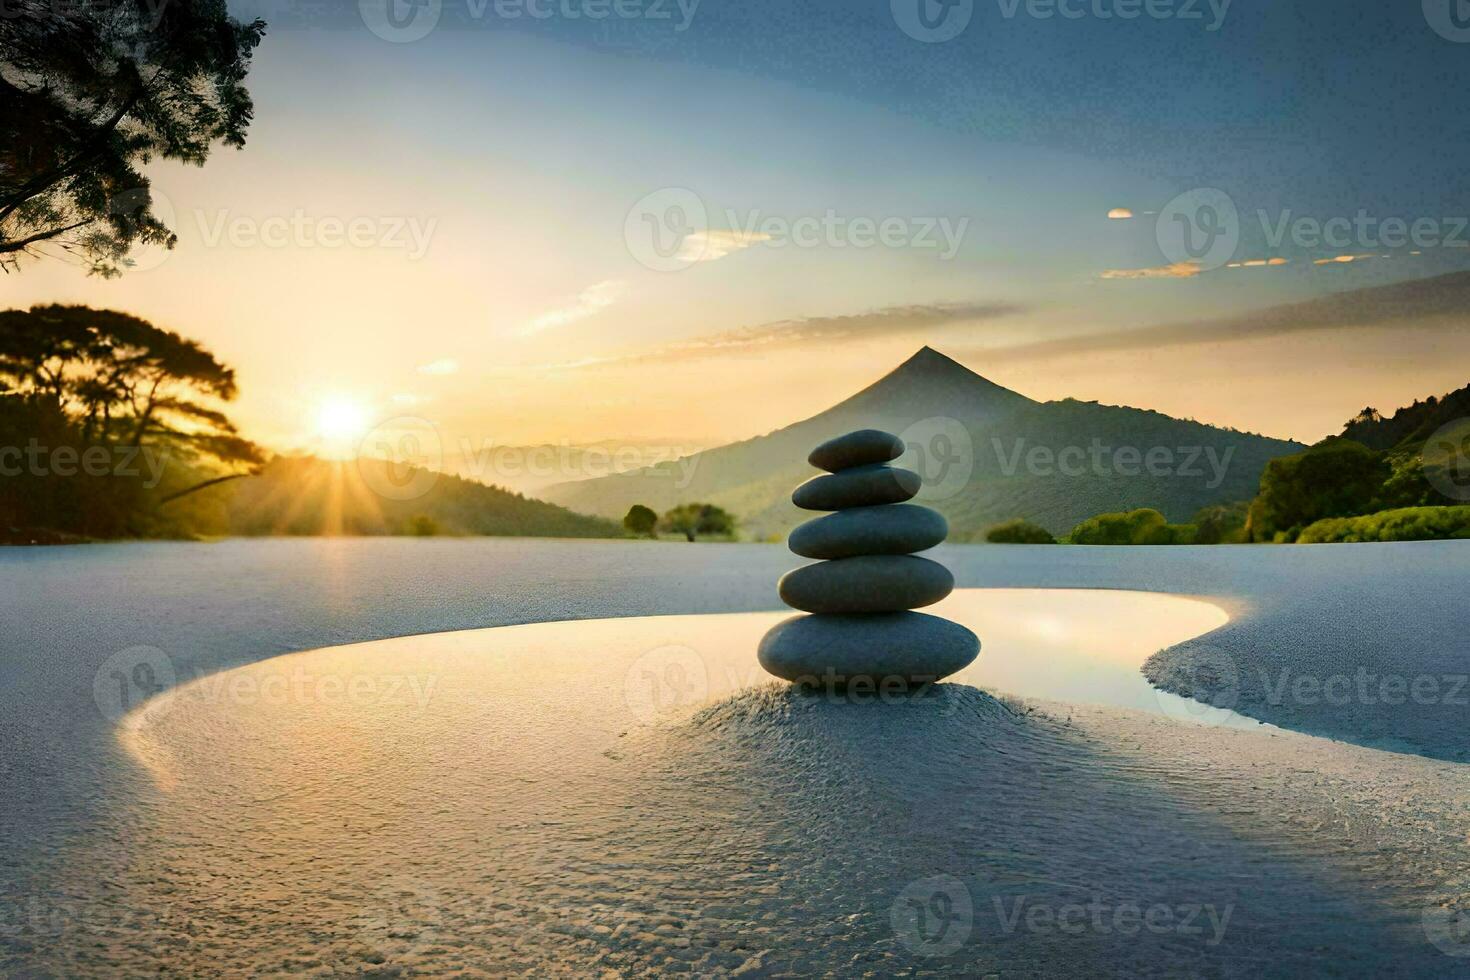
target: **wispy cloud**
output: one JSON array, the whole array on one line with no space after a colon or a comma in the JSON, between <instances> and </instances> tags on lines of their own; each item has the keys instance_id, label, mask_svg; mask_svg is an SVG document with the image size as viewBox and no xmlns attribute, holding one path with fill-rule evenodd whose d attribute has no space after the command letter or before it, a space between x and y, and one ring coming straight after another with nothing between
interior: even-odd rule
<instances>
[{"instance_id":1,"label":"wispy cloud","mask_svg":"<svg viewBox=\"0 0 1470 980\"><path fill-rule=\"evenodd\" d=\"M749 232L736 230L709 229L688 234L682 241L678 257L684 261L695 262L713 261L745 248L770 240L772 236L761 232Z\"/></svg>"},{"instance_id":2,"label":"wispy cloud","mask_svg":"<svg viewBox=\"0 0 1470 980\"><path fill-rule=\"evenodd\" d=\"M1171 279L1191 278L1200 274L1204 270L1198 262L1186 261L1163 266L1133 269L1116 269L1103 271L1099 277L1105 280L1127 280L1167 278Z\"/></svg>"},{"instance_id":3,"label":"wispy cloud","mask_svg":"<svg viewBox=\"0 0 1470 980\"><path fill-rule=\"evenodd\" d=\"M443 358L421 365L417 369L419 373L427 375L450 375L456 373L459 369L458 361L448 358Z\"/></svg>"},{"instance_id":4,"label":"wispy cloud","mask_svg":"<svg viewBox=\"0 0 1470 980\"><path fill-rule=\"evenodd\" d=\"M992 363L1017 360L1047 360L1100 352L1135 350L1263 338L1307 331L1383 328L1405 324L1439 326L1448 329L1465 329L1470 312L1470 271L1335 293L1315 299L1280 305L1235 316L1067 337L1010 347L961 350L956 353Z\"/></svg>"},{"instance_id":5,"label":"wispy cloud","mask_svg":"<svg viewBox=\"0 0 1470 980\"><path fill-rule=\"evenodd\" d=\"M567 305L544 313L523 326L522 334L532 334L571 323L592 315L614 304L625 294L627 284L620 280L605 280L585 288Z\"/></svg>"},{"instance_id":6,"label":"wispy cloud","mask_svg":"<svg viewBox=\"0 0 1470 980\"><path fill-rule=\"evenodd\" d=\"M609 357L583 359L551 366L560 369L573 369L594 366L691 360L729 354L742 354L809 343L824 343L894 336L968 322L995 319L1024 312L1024 308L1014 304L995 302L969 302L902 305L857 314L787 319L709 335L650 350Z\"/></svg>"}]
</instances>

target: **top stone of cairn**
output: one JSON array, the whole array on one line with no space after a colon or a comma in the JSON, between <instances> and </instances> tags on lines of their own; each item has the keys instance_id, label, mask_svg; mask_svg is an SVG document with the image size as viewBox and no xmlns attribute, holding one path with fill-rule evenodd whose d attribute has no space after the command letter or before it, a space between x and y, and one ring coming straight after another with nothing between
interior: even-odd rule
<instances>
[{"instance_id":1,"label":"top stone of cairn","mask_svg":"<svg viewBox=\"0 0 1470 980\"><path fill-rule=\"evenodd\" d=\"M812 466L832 473L859 466L889 462L901 456L906 448L904 442L893 434L873 429L864 429L851 432L822 443L812 450L807 459Z\"/></svg>"}]
</instances>

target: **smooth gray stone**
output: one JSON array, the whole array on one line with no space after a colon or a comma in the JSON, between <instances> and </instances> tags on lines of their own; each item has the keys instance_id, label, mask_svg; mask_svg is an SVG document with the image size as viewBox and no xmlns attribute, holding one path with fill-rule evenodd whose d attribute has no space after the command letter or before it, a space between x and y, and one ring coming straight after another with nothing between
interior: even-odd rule
<instances>
[{"instance_id":1,"label":"smooth gray stone","mask_svg":"<svg viewBox=\"0 0 1470 980\"><path fill-rule=\"evenodd\" d=\"M900 611L929 605L942 599L953 590L954 578L946 567L930 559L909 555L865 555L820 562L793 570L779 580L778 591L783 601L794 608L815 613L867 613Z\"/></svg>"},{"instance_id":2,"label":"smooth gray stone","mask_svg":"<svg viewBox=\"0 0 1470 980\"><path fill-rule=\"evenodd\" d=\"M888 462L899 457L905 450L905 443L895 435L875 429L861 429L839 436L822 443L812 450L807 459L812 466L832 472L867 464Z\"/></svg>"},{"instance_id":3,"label":"smooth gray stone","mask_svg":"<svg viewBox=\"0 0 1470 980\"><path fill-rule=\"evenodd\" d=\"M882 506L853 508L808 521L792 531L788 540L789 549L800 556L817 559L832 559L863 555L906 554L931 548L943 541L947 535L947 521L937 512L916 504L896 504Z\"/></svg>"},{"instance_id":4,"label":"smooth gray stone","mask_svg":"<svg viewBox=\"0 0 1470 980\"><path fill-rule=\"evenodd\" d=\"M919 491L922 482L920 476L912 471L880 464L874 464L847 469L837 473L817 476L798 486L792 494L792 502L802 509L832 511L848 508L898 503L911 499Z\"/></svg>"},{"instance_id":5,"label":"smooth gray stone","mask_svg":"<svg viewBox=\"0 0 1470 980\"><path fill-rule=\"evenodd\" d=\"M772 675L810 687L843 689L858 681L882 691L885 686L908 686L936 681L970 664L979 653L980 641L971 631L946 619L915 612L801 615L786 620L771 629L761 640L758 655L762 667Z\"/></svg>"}]
</instances>

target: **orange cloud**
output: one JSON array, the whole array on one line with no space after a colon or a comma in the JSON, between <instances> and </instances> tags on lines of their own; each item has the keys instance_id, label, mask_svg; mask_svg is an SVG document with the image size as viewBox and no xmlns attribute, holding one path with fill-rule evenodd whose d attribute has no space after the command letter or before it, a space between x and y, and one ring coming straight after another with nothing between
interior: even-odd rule
<instances>
[{"instance_id":1,"label":"orange cloud","mask_svg":"<svg viewBox=\"0 0 1470 980\"><path fill-rule=\"evenodd\" d=\"M1134 217L1134 213L1129 208L1114 208L1108 211L1107 218L1117 220L1122 219L1130 219Z\"/></svg>"},{"instance_id":2,"label":"orange cloud","mask_svg":"<svg viewBox=\"0 0 1470 980\"><path fill-rule=\"evenodd\" d=\"M1127 280L1169 278L1191 278L1200 274L1204 270L1198 262L1187 261L1164 266L1138 269L1124 269L1106 270L1100 274L1100 278L1106 280Z\"/></svg>"},{"instance_id":3,"label":"orange cloud","mask_svg":"<svg viewBox=\"0 0 1470 980\"><path fill-rule=\"evenodd\" d=\"M1243 268L1274 267L1288 264L1288 260L1281 257L1272 257L1268 259L1252 259L1239 262L1228 263L1226 268Z\"/></svg>"}]
</instances>

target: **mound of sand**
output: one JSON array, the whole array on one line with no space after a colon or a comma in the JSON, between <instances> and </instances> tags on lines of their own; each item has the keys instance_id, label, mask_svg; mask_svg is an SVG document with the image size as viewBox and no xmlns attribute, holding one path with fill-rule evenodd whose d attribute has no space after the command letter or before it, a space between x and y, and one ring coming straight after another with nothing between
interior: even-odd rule
<instances>
[{"instance_id":1,"label":"mound of sand","mask_svg":"<svg viewBox=\"0 0 1470 980\"><path fill-rule=\"evenodd\" d=\"M855 702L769 684L710 653L690 659L677 642L693 626L746 657L775 616L757 615L561 623L409 638L277 658L186 685L131 717L125 743L154 785L54 868L43 895L67 897L61 907L34 909L5 943L13 955L58 973L550 974L935 974L1280 976L1330 972L1381 976L1446 974L1464 963L1454 904L1469 884L1470 788L1459 767L1289 733L1206 728L1128 709L997 698L967 683L942 684L919 696ZM1085 599L1087 629L1125 629L1127 619L1105 622L1095 593Z\"/></svg>"}]
</instances>

